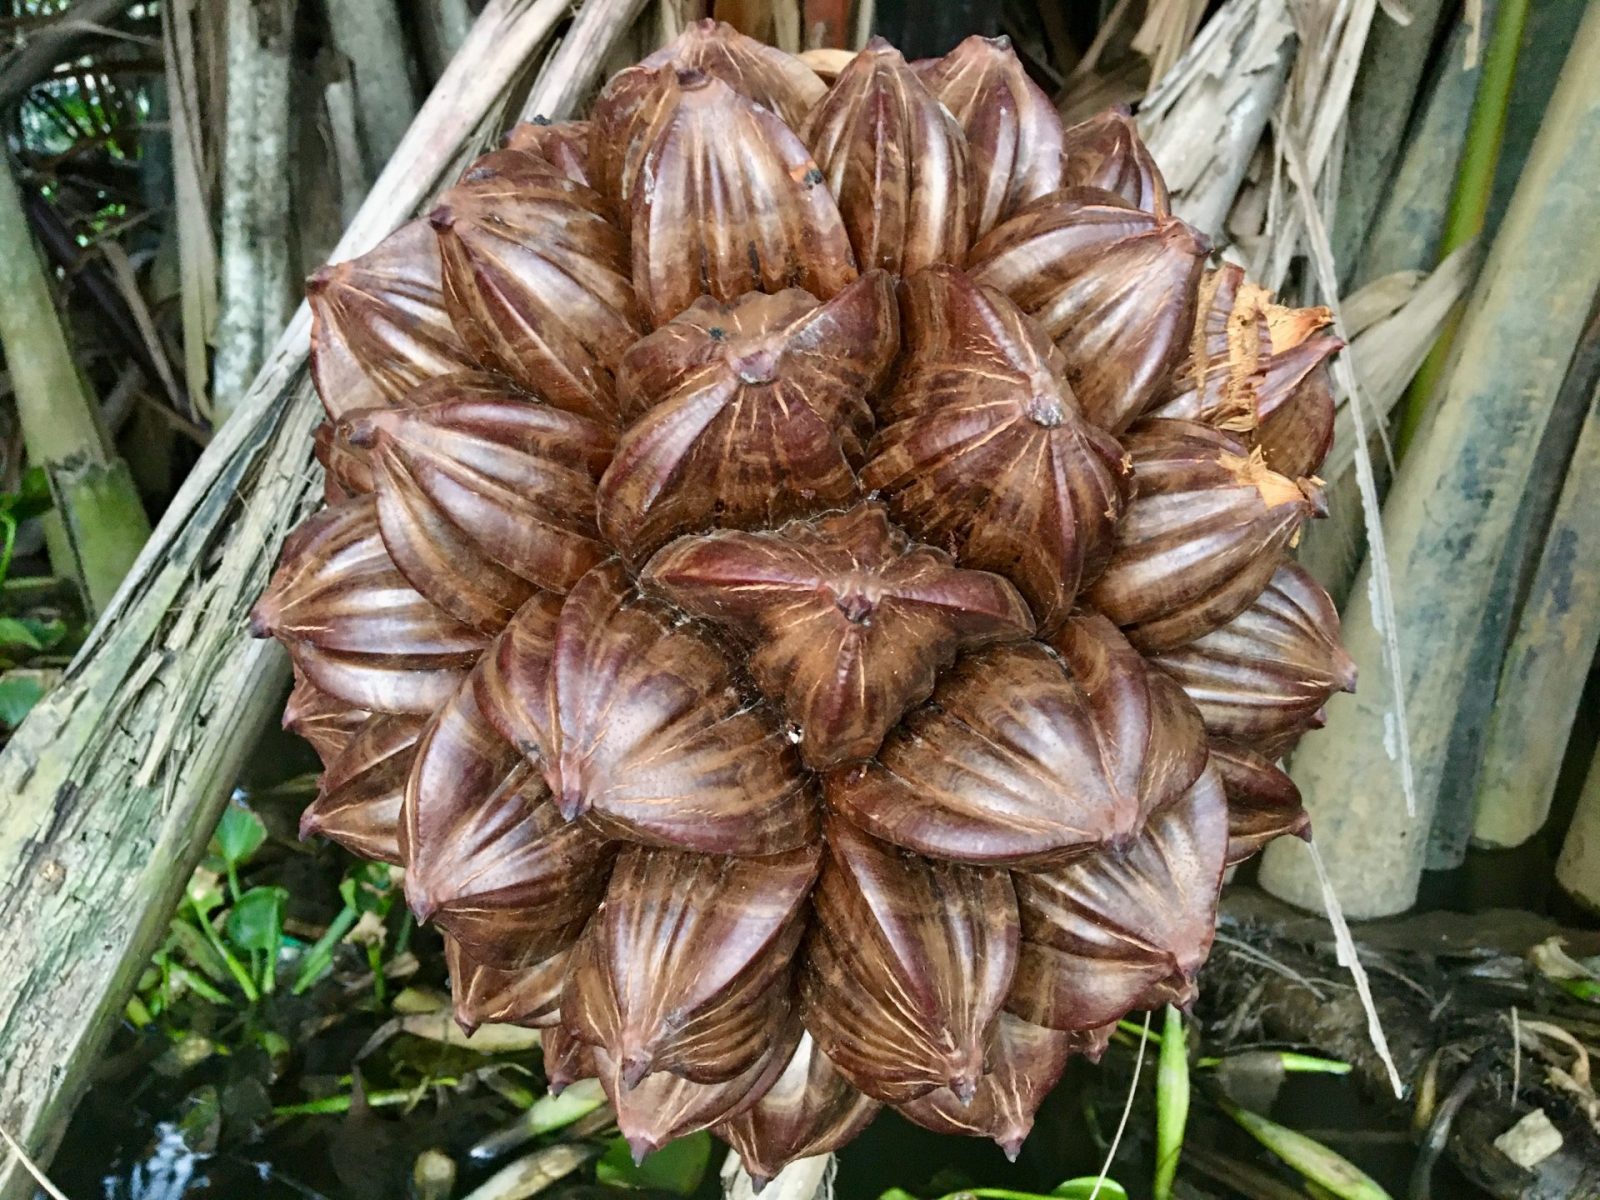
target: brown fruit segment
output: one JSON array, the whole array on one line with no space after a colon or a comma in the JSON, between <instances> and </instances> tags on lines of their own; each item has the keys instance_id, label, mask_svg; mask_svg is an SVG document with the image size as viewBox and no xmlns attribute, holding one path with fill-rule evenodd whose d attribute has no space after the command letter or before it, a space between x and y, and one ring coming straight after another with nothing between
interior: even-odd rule
<instances>
[{"instance_id":1,"label":"brown fruit segment","mask_svg":"<svg viewBox=\"0 0 1600 1200\"><path fill-rule=\"evenodd\" d=\"M314 432L313 454L324 469L324 503L334 505L358 495L371 493L375 487L370 460L366 454L335 441L333 423L324 420Z\"/></svg>"},{"instance_id":2,"label":"brown fruit segment","mask_svg":"<svg viewBox=\"0 0 1600 1200\"><path fill-rule=\"evenodd\" d=\"M1261 447L1268 467L1291 477L1310 476L1317 470L1332 445L1335 405L1325 363L1344 343L1338 338L1312 336L1332 319L1326 308L1290 309L1272 303L1270 293L1245 281L1242 268L1229 263L1205 276L1200 284L1198 313L1188 355L1175 370L1169 396L1149 415L1198 420L1239 435L1248 445Z\"/></svg>"},{"instance_id":3,"label":"brown fruit segment","mask_svg":"<svg viewBox=\"0 0 1600 1200\"><path fill-rule=\"evenodd\" d=\"M608 205L597 192L568 178L544 159L512 149L484 156L443 198L428 218L438 235L446 305L457 328L476 356L550 404L609 425L616 421L612 371L639 331L623 236L608 218Z\"/></svg>"},{"instance_id":4,"label":"brown fruit segment","mask_svg":"<svg viewBox=\"0 0 1600 1200\"><path fill-rule=\"evenodd\" d=\"M1275 355L1266 365L1263 382L1257 397L1255 444L1261 447L1267 464L1275 471L1292 477L1311 476L1319 469L1331 449L1334 436L1336 405L1326 361L1345 344L1338 338L1318 337Z\"/></svg>"},{"instance_id":5,"label":"brown fruit segment","mask_svg":"<svg viewBox=\"0 0 1600 1200\"><path fill-rule=\"evenodd\" d=\"M979 238L1022 206L1062 187L1062 124L1055 106L1027 74L1006 37L992 39L974 35L942 58L914 65L928 90L946 107L964 131L968 147L972 179L968 207L974 239Z\"/></svg>"},{"instance_id":6,"label":"brown fruit segment","mask_svg":"<svg viewBox=\"0 0 1600 1200\"><path fill-rule=\"evenodd\" d=\"M896 349L893 285L887 274L873 271L821 306L807 293L791 288L774 296L750 295L729 306L703 297L683 315L634 348L630 385L636 388L678 380L670 394L649 393L644 416L625 433L599 489L599 527L609 542L639 562L675 535L714 526L759 527L851 502L859 491L856 475L873 422L866 398L879 382Z\"/></svg>"},{"instance_id":7,"label":"brown fruit segment","mask_svg":"<svg viewBox=\"0 0 1600 1200\"><path fill-rule=\"evenodd\" d=\"M576 183L591 187L596 186L589 173L591 123L587 121L550 122L542 117L519 123L510 129L501 142L504 149L536 155L557 169L562 175Z\"/></svg>"},{"instance_id":8,"label":"brown fruit segment","mask_svg":"<svg viewBox=\"0 0 1600 1200\"><path fill-rule=\"evenodd\" d=\"M1065 130L1061 138L1063 157L1061 188L1092 188L1113 193L1135 207L1160 217L1170 215L1169 195L1164 178L1138 133L1131 115L1121 107L1107 110Z\"/></svg>"},{"instance_id":9,"label":"brown fruit segment","mask_svg":"<svg viewBox=\"0 0 1600 1200\"><path fill-rule=\"evenodd\" d=\"M914 543L890 524L881 506L870 504L810 522L796 522L769 533L720 532L677 540L652 558L644 574L645 584L685 611L731 628L751 649L748 667L764 694L783 703L787 719L798 729L801 756L813 770L872 755L906 710L932 692L936 676L962 650L995 641L1025 638L1033 632L1033 619L1018 592L999 575L955 569L946 554Z\"/></svg>"},{"instance_id":10,"label":"brown fruit segment","mask_svg":"<svg viewBox=\"0 0 1600 1200\"><path fill-rule=\"evenodd\" d=\"M554 650L551 686L558 721L546 769L559 809L571 819L583 814L606 834L657 846L715 854L768 855L795 849L814 840L817 830L816 798L773 708L752 702L733 676L719 648L701 628L678 621L668 605L640 596L616 561L597 567L573 590L561 612Z\"/></svg>"},{"instance_id":11,"label":"brown fruit segment","mask_svg":"<svg viewBox=\"0 0 1600 1200\"><path fill-rule=\"evenodd\" d=\"M491 646L473 676L477 705L490 725L533 766L541 770L551 760L555 721L549 676L559 618L565 598L539 592L521 608Z\"/></svg>"},{"instance_id":12,"label":"brown fruit segment","mask_svg":"<svg viewBox=\"0 0 1600 1200\"><path fill-rule=\"evenodd\" d=\"M528 1026L553 1026L559 1019L559 1005L563 981L572 952L569 948L528 967L508 970L476 962L453 937L445 936L445 959L451 982L454 1015L458 1025L469 1035L482 1025L492 1023L516 1024Z\"/></svg>"},{"instance_id":13,"label":"brown fruit segment","mask_svg":"<svg viewBox=\"0 0 1600 1200\"><path fill-rule=\"evenodd\" d=\"M1102 576L1089 591L1090 602L1123 628L1133 644L1149 654L1174 649L1221 627L1248 607L1265 588L1306 519L1323 511L1320 489L1309 480L1294 481L1272 472L1260 457L1227 434L1195 422L1157 419L1146 421L1124 439L1134 462L1138 493L1118 528L1116 549Z\"/></svg>"},{"instance_id":14,"label":"brown fruit segment","mask_svg":"<svg viewBox=\"0 0 1600 1200\"><path fill-rule=\"evenodd\" d=\"M593 1048L576 1038L558 1023L541 1031L540 1038L544 1071L551 1095L559 1095L571 1083L584 1079L592 1079L598 1076L599 1069L595 1061Z\"/></svg>"},{"instance_id":15,"label":"brown fruit segment","mask_svg":"<svg viewBox=\"0 0 1600 1200\"><path fill-rule=\"evenodd\" d=\"M1224 625L1186 645L1154 655L1151 661L1178 681L1198 707L1211 733L1255 747L1311 727L1317 712L1336 691L1355 691L1355 665L1340 643L1338 612L1325 590L1298 564L1285 560L1272 575L1268 586L1241 612Z\"/></svg>"},{"instance_id":16,"label":"brown fruit segment","mask_svg":"<svg viewBox=\"0 0 1600 1200\"><path fill-rule=\"evenodd\" d=\"M283 727L310 743L325 767L340 755L351 739L371 714L320 690L295 667L293 687L286 702L282 718Z\"/></svg>"},{"instance_id":17,"label":"brown fruit segment","mask_svg":"<svg viewBox=\"0 0 1600 1200\"><path fill-rule=\"evenodd\" d=\"M826 301L857 276L844 224L823 175L796 134L778 118L717 79L693 71L679 75L666 66L657 80L664 96L639 134L644 149L638 170L652 185L634 188L629 201L634 287L650 324L657 327L680 313L702 294L728 302L749 291L775 292L797 286Z\"/></svg>"},{"instance_id":18,"label":"brown fruit segment","mask_svg":"<svg viewBox=\"0 0 1600 1200\"><path fill-rule=\"evenodd\" d=\"M918 538L952 552L964 566L998 572L1012 580L1033 607L1041 628L1050 628L1066 617L1081 584L1096 575L1109 553L1115 525L1131 490L1129 471L1117 441L1084 421L1071 389L1060 381L1061 360L1032 324L1002 295L977 287L965 274L948 267L935 267L906 281L903 300L906 350L894 389L880 406L883 423L862 476L865 485L883 496L894 516Z\"/></svg>"},{"instance_id":19,"label":"brown fruit segment","mask_svg":"<svg viewBox=\"0 0 1600 1200\"><path fill-rule=\"evenodd\" d=\"M303 840L320 834L363 858L399 865L404 863L398 844L398 829L405 788L415 756L415 744L425 722L421 717L382 714L370 717L355 732L340 755L331 760L319 783L318 796L302 815L298 832Z\"/></svg>"},{"instance_id":20,"label":"brown fruit segment","mask_svg":"<svg viewBox=\"0 0 1600 1200\"><path fill-rule=\"evenodd\" d=\"M844 820L832 816L826 826L827 852L813 901L815 913L802 974L802 1010L807 1028L836 1068L864 1093L889 1103L903 1102L944 1086L965 1098L976 1094L995 1023L1015 969L1018 937L1015 896L1007 873L926 860L870 838Z\"/></svg>"},{"instance_id":21,"label":"brown fruit segment","mask_svg":"<svg viewBox=\"0 0 1600 1200\"><path fill-rule=\"evenodd\" d=\"M775 294L749 293L728 304L704 296L661 328L637 342L624 357L616 379L625 418L631 423L676 393L686 381L715 366L760 377L770 354L787 392L827 414L851 464L860 463L874 420L866 398L876 393L899 346L898 306L892 278L885 272L869 271L823 305L802 289L787 289ZM747 387L760 386L748 379L740 379Z\"/></svg>"},{"instance_id":22,"label":"brown fruit segment","mask_svg":"<svg viewBox=\"0 0 1600 1200\"><path fill-rule=\"evenodd\" d=\"M990 1070L983 1076L974 1095L967 1101L945 1087L896 1106L897 1111L917 1124L940 1133L992 1138L1014 1162L1032 1127L1039 1106L1061 1076L1075 1048L1072 1033L1036 1026L1007 1013L1001 1015L995 1037Z\"/></svg>"},{"instance_id":23,"label":"brown fruit segment","mask_svg":"<svg viewBox=\"0 0 1600 1200\"><path fill-rule=\"evenodd\" d=\"M829 805L875 836L933 857L983 865L1042 868L1074 858L1102 843L1124 843L1143 827L1147 814L1186 791L1205 767L1204 735L1198 717L1176 688L1147 672L1138 654L1104 617L1075 617L1055 639L1058 654L1035 642L1003 647L967 657L943 678L931 701L892 732L874 762L834 772L828 779Z\"/></svg>"},{"instance_id":24,"label":"brown fruit segment","mask_svg":"<svg viewBox=\"0 0 1600 1200\"><path fill-rule=\"evenodd\" d=\"M744 35L726 23L708 19L691 23L671 44L613 76L594 105L590 151L590 173L606 193L624 204L630 199L644 149L637 132L648 123L661 97L656 84L663 68L698 72L716 79L776 115L792 129L799 129L806 115L828 90L820 78L796 57Z\"/></svg>"},{"instance_id":25,"label":"brown fruit segment","mask_svg":"<svg viewBox=\"0 0 1600 1200\"><path fill-rule=\"evenodd\" d=\"M835 196L862 269L881 268L907 275L935 263L962 261L969 239L967 143L960 127L896 50L881 38L874 38L852 61L807 119L802 133Z\"/></svg>"},{"instance_id":26,"label":"brown fruit segment","mask_svg":"<svg viewBox=\"0 0 1600 1200\"><path fill-rule=\"evenodd\" d=\"M611 437L603 428L584 418L504 393L490 399L475 391L419 408L360 411L349 416L337 427L336 440L370 453L383 538L401 571L441 607L487 633L497 632L537 587L563 593L606 554L592 516L596 481L611 456Z\"/></svg>"},{"instance_id":27,"label":"brown fruit segment","mask_svg":"<svg viewBox=\"0 0 1600 1200\"><path fill-rule=\"evenodd\" d=\"M379 533L375 499L360 496L309 518L286 543L276 574L251 613L251 632L258 637L271 635L283 642L305 678L318 689L352 706L375 712L429 714L447 699L487 644L484 636L452 618L411 587L392 562Z\"/></svg>"},{"instance_id":28,"label":"brown fruit segment","mask_svg":"<svg viewBox=\"0 0 1600 1200\"><path fill-rule=\"evenodd\" d=\"M335 420L354 409L403 403L408 392L437 375L475 368L474 358L446 312L438 246L426 220L416 220L402 226L366 255L317 270L306 285L312 317L310 361L313 380L328 415Z\"/></svg>"},{"instance_id":29,"label":"brown fruit segment","mask_svg":"<svg viewBox=\"0 0 1600 1200\"><path fill-rule=\"evenodd\" d=\"M1210 762L1219 775L1228 803L1229 843L1227 861L1230 866L1250 858L1276 837L1286 835L1310 837L1310 819L1303 807L1300 793L1292 779L1265 756L1236 742L1214 737L1210 744Z\"/></svg>"},{"instance_id":30,"label":"brown fruit segment","mask_svg":"<svg viewBox=\"0 0 1600 1200\"><path fill-rule=\"evenodd\" d=\"M796 1159L832 1152L850 1141L870 1123L881 1105L852 1086L817 1047L809 1031L804 1033L785 1067L757 1103L715 1128L716 1134L734 1147L758 1190Z\"/></svg>"},{"instance_id":31,"label":"brown fruit segment","mask_svg":"<svg viewBox=\"0 0 1600 1200\"><path fill-rule=\"evenodd\" d=\"M1204 237L1179 220L1140 211L1115 194L1088 189L1068 189L1037 200L985 237L970 254L970 272L977 283L1004 292L1052 338L1065 359L1066 375L1091 422L1117 434L1157 400L1168 373L1183 351L1193 323L1195 292L1209 247Z\"/></svg>"},{"instance_id":32,"label":"brown fruit segment","mask_svg":"<svg viewBox=\"0 0 1600 1200\"><path fill-rule=\"evenodd\" d=\"M650 1072L669 1071L698 1083L723 1083L741 1075L760 1059L791 1017L791 960L805 926L806 903L819 863L818 847L810 846L771 858L734 859L635 846L621 851L608 886L604 906L591 922L575 954L562 1003L568 1029L584 1041L603 1048L620 1070L625 1086L633 1087Z\"/></svg>"},{"instance_id":33,"label":"brown fruit segment","mask_svg":"<svg viewBox=\"0 0 1600 1200\"><path fill-rule=\"evenodd\" d=\"M1111 1022L1133 1009L1190 1003L1195 978L1213 939L1216 906L1228 843L1227 806L1216 772L1208 768L1182 799L1155 814L1142 834L1123 850L1106 849L1049 871L1015 875L1022 936L1015 981L1007 1000L1008 1012L1054 1029L1085 1030Z\"/></svg>"},{"instance_id":34,"label":"brown fruit segment","mask_svg":"<svg viewBox=\"0 0 1600 1200\"><path fill-rule=\"evenodd\" d=\"M769 1042L762 1057L736 1078L720 1083L696 1083L666 1071L649 1074L630 1087L626 1081L624 1068L602 1048L593 1048L592 1055L599 1079L616 1111L618 1127L631 1148L636 1162L667 1142L728 1120L756 1103L779 1076L793 1054L801 1031L800 1021L792 1016Z\"/></svg>"},{"instance_id":35,"label":"brown fruit segment","mask_svg":"<svg viewBox=\"0 0 1600 1200\"><path fill-rule=\"evenodd\" d=\"M477 961L509 970L533 965L572 945L600 898L614 850L586 823L567 822L556 810L541 779L484 719L476 703L474 681L469 679L440 711L418 741L416 763L407 783L399 843L407 866L406 895L419 920L433 919Z\"/></svg>"}]
</instances>

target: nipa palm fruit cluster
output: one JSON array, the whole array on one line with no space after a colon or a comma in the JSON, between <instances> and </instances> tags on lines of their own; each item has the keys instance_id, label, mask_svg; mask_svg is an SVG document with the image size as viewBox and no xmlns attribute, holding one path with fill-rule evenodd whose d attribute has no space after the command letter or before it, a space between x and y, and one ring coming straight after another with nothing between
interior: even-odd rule
<instances>
[{"instance_id":1,"label":"nipa palm fruit cluster","mask_svg":"<svg viewBox=\"0 0 1600 1200\"><path fill-rule=\"evenodd\" d=\"M409 905L445 933L459 1019L539 1025L552 1084L597 1074L637 1152L708 1126L734 1145L756 1178L849 1141L884 1104L934 1130L990 1136L1014 1153L1071 1055L1097 1055L1127 1012L1189 1000L1210 944L1223 869L1306 821L1292 782L1273 764L1352 678L1329 598L1288 556L1304 521L1320 513L1316 472L1333 434L1325 311L1280 308L1170 212L1164 180L1122 112L1066 128L1003 41L969 40L942 60L910 63L880 40L827 84L797 59L708 22L609 82L585 122L523 125L464 174L426 218L312 279L313 374L329 418L316 439L329 503L291 536L253 624L286 644L298 674L286 722L316 745L327 767L303 828L403 868Z\"/></svg>"}]
</instances>

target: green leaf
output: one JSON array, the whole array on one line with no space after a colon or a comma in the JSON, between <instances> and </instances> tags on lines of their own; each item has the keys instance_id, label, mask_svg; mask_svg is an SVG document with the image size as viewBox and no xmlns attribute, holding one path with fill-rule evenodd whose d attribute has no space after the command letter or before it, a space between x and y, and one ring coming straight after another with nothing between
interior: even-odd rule
<instances>
[{"instance_id":1,"label":"green leaf","mask_svg":"<svg viewBox=\"0 0 1600 1200\"><path fill-rule=\"evenodd\" d=\"M240 801L234 799L226 808L219 822L213 839L217 850L229 869L236 869L249 861L265 841L268 832L261 820Z\"/></svg>"},{"instance_id":2,"label":"green leaf","mask_svg":"<svg viewBox=\"0 0 1600 1200\"><path fill-rule=\"evenodd\" d=\"M1170 1003L1166 1008L1164 1026L1160 1048L1157 1082L1157 1156L1152 1191L1153 1200L1170 1200L1183 1142L1190 1102L1190 1089L1186 1034L1182 1016Z\"/></svg>"},{"instance_id":3,"label":"green leaf","mask_svg":"<svg viewBox=\"0 0 1600 1200\"><path fill-rule=\"evenodd\" d=\"M1102 1180L1097 1176L1085 1176L1066 1181L1053 1190L1049 1195L1066 1200L1089 1200L1090 1196L1095 1196L1095 1200L1128 1200L1128 1194L1122 1186L1109 1178Z\"/></svg>"},{"instance_id":4,"label":"green leaf","mask_svg":"<svg viewBox=\"0 0 1600 1200\"><path fill-rule=\"evenodd\" d=\"M597 1179L602 1183L618 1187L664 1191L686 1196L695 1191L704 1175L711 1155L711 1139L709 1133L703 1131L673 1141L648 1155L637 1166L633 1161L632 1152L626 1140L620 1137L611 1140L596 1167Z\"/></svg>"},{"instance_id":5,"label":"green leaf","mask_svg":"<svg viewBox=\"0 0 1600 1200\"><path fill-rule=\"evenodd\" d=\"M1218 1103L1235 1121L1265 1147L1306 1179L1321 1186L1340 1200L1393 1200L1389 1193L1352 1163L1315 1140L1219 1097Z\"/></svg>"},{"instance_id":6,"label":"green leaf","mask_svg":"<svg viewBox=\"0 0 1600 1200\"><path fill-rule=\"evenodd\" d=\"M45 690L43 685L38 679L28 675L0 675L0 724L14 730L43 696Z\"/></svg>"},{"instance_id":7,"label":"green leaf","mask_svg":"<svg viewBox=\"0 0 1600 1200\"><path fill-rule=\"evenodd\" d=\"M42 652L46 647L29 623L19 619L10 617L0 617L0 646L19 646L34 652Z\"/></svg>"},{"instance_id":8,"label":"green leaf","mask_svg":"<svg viewBox=\"0 0 1600 1200\"><path fill-rule=\"evenodd\" d=\"M41 467L32 467L23 474L18 492L0 495L0 511L5 511L19 521L40 515L54 507L46 473Z\"/></svg>"},{"instance_id":9,"label":"green leaf","mask_svg":"<svg viewBox=\"0 0 1600 1200\"><path fill-rule=\"evenodd\" d=\"M225 961L198 927L181 915L173 917L169 927L171 943L194 966L216 982L225 984L229 978L229 971Z\"/></svg>"},{"instance_id":10,"label":"green leaf","mask_svg":"<svg viewBox=\"0 0 1600 1200\"><path fill-rule=\"evenodd\" d=\"M228 914L225 927L228 939L236 949L255 952L263 952L275 957L280 949L282 934L282 914L288 895L286 889L275 887L257 887L244 892Z\"/></svg>"},{"instance_id":11,"label":"green leaf","mask_svg":"<svg viewBox=\"0 0 1600 1200\"><path fill-rule=\"evenodd\" d=\"M340 893L345 896L346 903L351 904L361 912L372 912L385 917L393 906L397 890L393 887L389 865L374 862L364 863L352 870L346 882L352 885L353 891L346 896L343 884Z\"/></svg>"}]
</instances>

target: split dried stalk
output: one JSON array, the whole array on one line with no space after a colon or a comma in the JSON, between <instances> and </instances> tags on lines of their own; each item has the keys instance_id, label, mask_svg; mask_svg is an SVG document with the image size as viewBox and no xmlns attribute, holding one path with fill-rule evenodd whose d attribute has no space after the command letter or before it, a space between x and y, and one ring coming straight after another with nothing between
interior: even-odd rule
<instances>
[{"instance_id":1,"label":"split dried stalk","mask_svg":"<svg viewBox=\"0 0 1600 1200\"><path fill-rule=\"evenodd\" d=\"M1219 235L1286 82L1294 44L1294 32L1283 0L1232 0L1210 20L1184 56L1141 104L1139 122L1152 154L1161 165L1178 215L1211 236Z\"/></svg>"},{"instance_id":2,"label":"split dried stalk","mask_svg":"<svg viewBox=\"0 0 1600 1200\"><path fill-rule=\"evenodd\" d=\"M320 495L320 474L310 467L311 430L320 414L304 372L310 318L303 306L229 423L209 445L60 688L39 705L0 756L0 789L8 798L0 823L0 974L9 982L0 998L0 1102L26 1150L47 1159L161 930L250 747L277 711L288 665L275 648L246 640L244 616L266 579L286 532ZM461 53L405 138L337 252L342 257L364 252L416 210L474 141L486 115L569 9L568 0L490 0ZM14 1164L0 1169L0 1198L30 1197L31 1183Z\"/></svg>"},{"instance_id":3,"label":"split dried stalk","mask_svg":"<svg viewBox=\"0 0 1600 1200\"><path fill-rule=\"evenodd\" d=\"M175 213L180 282L180 305L186 391L202 414L210 418L208 379L208 340L217 317L217 252L210 221L210 204L207 196L201 85L197 63L196 0L170 0L160 8L171 136Z\"/></svg>"},{"instance_id":4,"label":"split dried stalk","mask_svg":"<svg viewBox=\"0 0 1600 1200\"><path fill-rule=\"evenodd\" d=\"M284 326L291 297L290 150L289 88L293 27L297 0L230 0L228 7L228 97L221 230L221 291L217 329L213 402L218 423L231 414Z\"/></svg>"}]
</instances>

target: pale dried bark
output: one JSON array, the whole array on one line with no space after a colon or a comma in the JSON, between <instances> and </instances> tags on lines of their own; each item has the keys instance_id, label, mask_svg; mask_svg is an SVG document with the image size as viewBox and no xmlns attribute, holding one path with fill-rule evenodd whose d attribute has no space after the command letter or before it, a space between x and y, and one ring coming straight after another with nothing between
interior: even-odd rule
<instances>
[{"instance_id":1,"label":"pale dried bark","mask_svg":"<svg viewBox=\"0 0 1600 1200\"><path fill-rule=\"evenodd\" d=\"M1231 0L1208 23L1173 70L1165 76L1140 106L1140 129L1168 181L1176 214L1214 238L1220 235L1255 150L1282 95L1294 49L1294 32L1283 0Z\"/></svg>"},{"instance_id":2,"label":"pale dried bark","mask_svg":"<svg viewBox=\"0 0 1600 1200\"><path fill-rule=\"evenodd\" d=\"M282 330L290 310L291 284L290 91L292 35L297 0L229 0L227 12L227 117L223 164L219 311L213 369L213 408L219 425L233 411Z\"/></svg>"}]
</instances>

